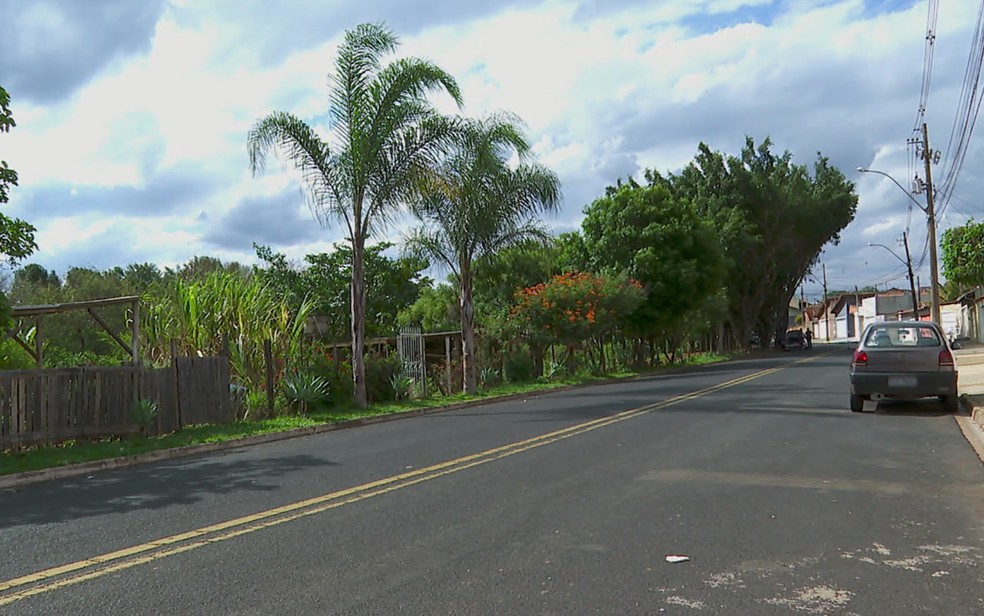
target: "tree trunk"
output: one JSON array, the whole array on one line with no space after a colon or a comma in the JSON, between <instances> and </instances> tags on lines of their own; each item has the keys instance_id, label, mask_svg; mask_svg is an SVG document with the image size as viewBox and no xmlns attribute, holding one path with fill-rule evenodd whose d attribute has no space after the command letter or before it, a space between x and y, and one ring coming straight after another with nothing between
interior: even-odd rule
<instances>
[{"instance_id":1,"label":"tree trunk","mask_svg":"<svg viewBox=\"0 0 984 616\"><path fill-rule=\"evenodd\" d=\"M528 344L532 360L532 376L535 378L539 378L543 376L544 372L544 348L538 345Z\"/></svg>"},{"instance_id":2,"label":"tree trunk","mask_svg":"<svg viewBox=\"0 0 984 616\"><path fill-rule=\"evenodd\" d=\"M645 367L644 346L644 340L640 337L635 337L632 342L633 344L633 356L634 368L641 369Z\"/></svg>"},{"instance_id":3,"label":"tree trunk","mask_svg":"<svg viewBox=\"0 0 984 616\"><path fill-rule=\"evenodd\" d=\"M472 282L470 268L467 264L462 264L460 268L460 314L462 337L462 355L463 389L466 394L475 394L477 390L477 372L474 355L475 348L474 313L472 291Z\"/></svg>"},{"instance_id":4,"label":"tree trunk","mask_svg":"<svg viewBox=\"0 0 984 616\"><path fill-rule=\"evenodd\" d=\"M351 294L351 329L353 388L353 396L355 404L360 408L365 408L368 404L365 377L365 287L363 258L364 254L364 239L360 236L353 239Z\"/></svg>"},{"instance_id":5,"label":"tree trunk","mask_svg":"<svg viewBox=\"0 0 984 616\"><path fill-rule=\"evenodd\" d=\"M605 337L602 335L598 335L599 361L599 366L601 374L607 374L608 370L605 351Z\"/></svg>"}]
</instances>

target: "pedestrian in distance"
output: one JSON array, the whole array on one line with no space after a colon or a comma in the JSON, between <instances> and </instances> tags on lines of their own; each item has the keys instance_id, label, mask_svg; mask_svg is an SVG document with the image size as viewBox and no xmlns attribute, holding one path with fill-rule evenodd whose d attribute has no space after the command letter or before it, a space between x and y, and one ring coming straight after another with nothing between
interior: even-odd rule
<instances>
[{"instance_id":1,"label":"pedestrian in distance","mask_svg":"<svg viewBox=\"0 0 984 616\"><path fill-rule=\"evenodd\" d=\"M811 329L806 329L805 335L806 347L808 349L812 349L812 343L813 335Z\"/></svg>"}]
</instances>

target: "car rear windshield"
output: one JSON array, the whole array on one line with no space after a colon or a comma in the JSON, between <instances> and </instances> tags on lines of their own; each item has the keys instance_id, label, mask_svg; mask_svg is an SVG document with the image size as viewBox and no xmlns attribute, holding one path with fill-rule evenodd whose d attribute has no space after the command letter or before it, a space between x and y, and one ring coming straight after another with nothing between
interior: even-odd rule
<instances>
[{"instance_id":1,"label":"car rear windshield","mask_svg":"<svg viewBox=\"0 0 984 616\"><path fill-rule=\"evenodd\" d=\"M903 327L895 326L873 326L865 340L865 346L877 348L884 347L904 347L941 346L942 342L935 329L930 326L916 326Z\"/></svg>"}]
</instances>

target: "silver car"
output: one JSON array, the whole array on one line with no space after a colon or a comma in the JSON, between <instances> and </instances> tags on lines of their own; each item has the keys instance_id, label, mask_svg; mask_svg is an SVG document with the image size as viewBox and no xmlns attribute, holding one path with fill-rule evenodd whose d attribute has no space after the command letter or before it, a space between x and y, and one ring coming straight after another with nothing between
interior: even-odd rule
<instances>
[{"instance_id":1,"label":"silver car","mask_svg":"<svg viewBox=\"0 0 984 616\"><path fill-rule=\"evenodd\" d=\"M853 412L862 412L865 400L939 398L948 412L957 412L959 405L957 382L957 365L949 343L942 329L936 323L917 321L871 323L865 328L853 356L850 372L850 407Z\"/></svg>"}]
</instances>

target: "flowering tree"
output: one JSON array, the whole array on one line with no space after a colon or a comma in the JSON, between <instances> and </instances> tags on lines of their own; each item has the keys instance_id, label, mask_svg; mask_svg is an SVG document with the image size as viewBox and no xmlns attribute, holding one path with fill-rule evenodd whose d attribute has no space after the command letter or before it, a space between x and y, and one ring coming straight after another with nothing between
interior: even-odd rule
<instances>
[{"instance_id":1,"label":"flowering tree","mask_svg":"<svg viewBox=\"0 0 984 616\"><path fill-rule=\"evenodd\" d=\"M614 329L622 318L632 313L644 301L644 292L639 282L623 277L607 277L589 273L573 272L554 276L547 282L516 291L516 302L511 312L513 326L529 345L533 356L536 374L542 374L543 349L549 344L559 343L568 347L568 363L570 368L576 346L586 341L597 341L601 350L601 339ZM602 350L602 365L605 355Z\"/></svg>"}]
</instances>

